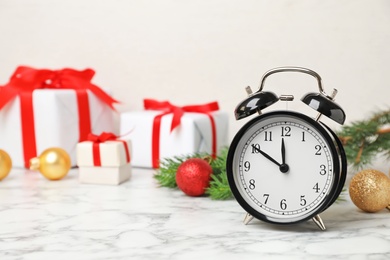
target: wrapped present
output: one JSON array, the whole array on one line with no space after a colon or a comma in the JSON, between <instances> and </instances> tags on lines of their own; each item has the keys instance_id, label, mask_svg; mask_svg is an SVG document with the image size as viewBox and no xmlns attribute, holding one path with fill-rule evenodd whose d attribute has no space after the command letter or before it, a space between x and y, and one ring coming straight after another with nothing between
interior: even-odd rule
<instances>
[{"instance_id":1,"label":"wrapped present","mask_svg":"<svg viewBox=\"0 0 390 260\"><path fill-rule=\"evenodd\" d=\"M132 161L132 166L158 168L160 159L176 156L205 152L215 156L220 149L227 145L228 115L224 112L219 111L218 102L213 102L202 105L195 105L179 107L173 105L166 101L163 102L147 99L144 102L145 111L128 112L122 113L120 119L120 134L125 137L131 139L134 151Z\"/></svg>"},{"instance_id":2,"label":"wrapped present","mask_svg":"<svg viewBox=\"0 0 390 260\"><path fill-rule=\"evenodd\" d=\"M113 104L117 102L104 91L90 82L95 72L90 69L79 71L71 69L55 70L39 70L27 67L18 67L7 85L0 87L0 149L6 150L12 158L14 166L28 168L30 159L35 157L47 148L54 147L60 147L67 151L71 158L72 166L76 166L76 146L78 142L85 140L90 132L114 131Z\"/></svg>"},{"instance_id":3,"label":"wrapped present","mask_svg":"<svg viewBox=\"0 0 390 260\"><path fill-rule=\"evenodd\" d=\"M111 133L103 132L100 136L89 134L88 141L80 142L77 146L77 164L79 167L79 179L80 183L117 185L129 179L131 174L130 156L131 156L131 140L118 139L118 137Z\"/></svg>"}]
</instances>

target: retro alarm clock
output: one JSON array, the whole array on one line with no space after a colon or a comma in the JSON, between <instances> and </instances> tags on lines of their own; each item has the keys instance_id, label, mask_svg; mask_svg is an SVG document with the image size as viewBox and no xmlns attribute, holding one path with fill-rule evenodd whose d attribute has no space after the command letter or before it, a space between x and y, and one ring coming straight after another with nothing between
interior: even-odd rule
<instances>
[{"instance_id":1,"label":"retro alarm clock","mask_svg":"<svg viewBox=\"0 0 390 260\"><path fill-rule=\"evenodd\" d=\"M335 202L343 188L347 173L347 161L343 147L337 136L327 125L320 121L322 115L326 116L339 124L343 124L345 120L344 110L333 100L337 92L334 88L332 95L327 95L324 91L321 78L315 71L306 68L296 67L280 67L268 71L262 77L259 90L254 93L247 86L248 97L241 102L235 109L235 116L237 120L256 114L258 115L242 127L235 136L228 151L226 170L231 191L238 202L247 213L243 223L247 224L254 218L270 223L285 225L298 223L312 219L321 230L327 230L319 214L325 210ZM309 93L303 96L301 101L318 112L316 118L305 114L287 110L281 110L262 113L262 110L280 100L285 101L291 101L295 98L291 95L284 95L278 96L272 92L263 90L265 81L270 75L284 72L294 72L303 73L313 76L317 81L319 91Z\"/></svg>"}]
</instances>

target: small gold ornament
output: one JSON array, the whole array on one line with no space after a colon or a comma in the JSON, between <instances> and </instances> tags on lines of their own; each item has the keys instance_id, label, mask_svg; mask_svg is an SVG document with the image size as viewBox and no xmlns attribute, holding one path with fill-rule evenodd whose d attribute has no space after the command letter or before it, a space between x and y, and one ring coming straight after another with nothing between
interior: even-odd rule
<instances>
[{"instance_id":1,"label":"small gold ornament","mask_svg":"<svg viewBox=\"0 0 390 260\"><path fill-rule=\"evenodd\" d=\"M71 161L69 156L67 152L60 148L55 147L44 150L39 157L33 158L30 161L30 170L39 170L43 176L50 180L59 180L65 176L66 176L71 167Z\"/></svg>"},{"instance_id":2,"label":"small gold ornament","mask_svg":"<svg viewBox=\"0 0 390 260\"><path fill-rule=\"evenodd\" d=\"M386 208L390 209L390 180L388 176L383 173L379 171L371 169L367 169L360 172L353 176L351 180L349 188L349 192L351 199L356 206L362 210L368 212L376 212Z\"/></svg>"},{"instance_id":3,"label":"small gold ornament","mask_svg":"<svg viewBox=\"0 0 390 260\"><path fill-rule=\"evenodd\" d=\"M6 177L7 177L12 167L12 161L9 155L5 151L0 149L0 181Z\"/></svg>"}]
</instances>

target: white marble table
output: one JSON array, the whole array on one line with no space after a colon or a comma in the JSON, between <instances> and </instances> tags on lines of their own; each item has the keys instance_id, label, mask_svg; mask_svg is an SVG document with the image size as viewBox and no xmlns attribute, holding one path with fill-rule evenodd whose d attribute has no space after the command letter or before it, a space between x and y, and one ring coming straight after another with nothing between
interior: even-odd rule
<instances>
[{"instance_id":1,"label":"white marble table","mask_svg":"<svg viewBox=\"0 0 390 260\"><path fill-rule=\"evenodd\" d=\"M355 259L390 259L390 214L387 210L374 214L363 213L354 206L347 195L346 201L333 206L321 215L327 227L328 231L320 231L312 221L290 227L269 225L256 220L247 225L242 224L244 213L235 200L221 201L214 201L206 197L196 198L187 197L181 191L158 187L151 170L134 169L131 180L119 186L80 185L77 180L78 170L72 170L66 178L60 181L48 181L38 173L14 169L7 178L0 182L0 259L177 259Z\"/></svg>"}]
</instances>

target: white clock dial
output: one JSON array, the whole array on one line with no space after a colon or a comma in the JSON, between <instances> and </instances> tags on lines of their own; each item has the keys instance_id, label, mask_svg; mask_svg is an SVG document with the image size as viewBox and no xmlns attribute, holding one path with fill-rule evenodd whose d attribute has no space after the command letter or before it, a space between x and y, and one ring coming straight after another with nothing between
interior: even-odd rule
<instances>
[{"instance_id":1,"label":"white clock dial","mask_svg":"<svg viewBox=\"0 0 390 260\"><path fill-rule=\"evenodd\" d=\"M238 201L251 209L262 218L271 222L284 223L296 222L308 218L325 207L325 203L334 192L335 186L335 165L338 169L338 159L335 155L334 145L331 138L321 126L313 120L299 114L291 113L271 113L267 115L263 115L261 119L252 121L233 141L234 151L231 168L235 189L238 194Z\"/></svg>"}]
</instances>

